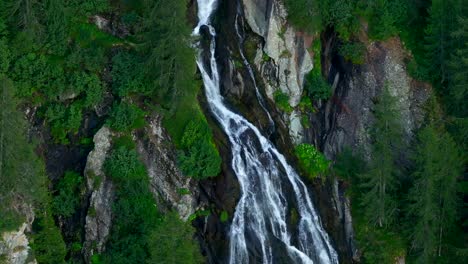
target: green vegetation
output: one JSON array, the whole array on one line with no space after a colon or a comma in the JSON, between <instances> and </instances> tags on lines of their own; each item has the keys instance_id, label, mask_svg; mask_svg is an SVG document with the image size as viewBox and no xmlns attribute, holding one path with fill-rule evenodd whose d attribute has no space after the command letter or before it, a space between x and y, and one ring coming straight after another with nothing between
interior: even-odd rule
<instances>
[{"instance_id":1,"label":"green vegetation","mask_svg":"<svg viewBox=\"0 0 468 264\"><path fill-rule=\"evenodd\" d=\"M105 163L105 169L106 173L116 185L116 199L113 205L114 218L108 248L103 256L93 256L93 263L142 263L168 261L167 263L201 263L201 257L196 242L192 239L193 230L189 223L182 222L174 212L164 216L160 215L150 189L149 179L144 166L135 150L121 146L113 150L110 156Z\"/></svg>"},{"instance_id":2,"label":"green vegetation","mask_svg":"<svg viewBox=\"0 0 468 264\"><path fill-rule=\"evenodd\" d=\"M170 212L160 219L156 227L150 235L150 243L149 245L152 251L150 263L155 263L196 264L200 264L205 262L199 251L198 243L193 238L193 227L188 223L182 222L177 214L178 213Z\"/></svg>"},{"instance_id":3,"label":"green vegetation","mask_svg":"<svg viewBox=\"0 0 468 264\"><path fill-rule=\"evenodd\" d=\"M34 255L38 263L63 263L67 252L65 244L63 240L59 229L55 225L53 217L52 219L51 209L46 205L44 206L47 208L40 208L44 210L36 217L36 218L33 224L33 233L31 236L31 248L33 249Z\"/></svg>"},{"instance_id":4,"label":"green vegetation","mask_svg":"<svg viewBox=\"0 0 468 264\"><path fill-rule=\"evenodd\" d=\"M413 173L413 178L415 182L409 193L408 199L410 203L408 207L408 221L414 225L414 230L411 236L411 242L417 257L418 262L425 263L429 263L431 260L441 256L443 248L445 248L450 229L453 229L456 219L458 198L457 193L457 179L463 172L463 162L456 144L448 133L437 127L431 124L419 131L418 142L413 159L415 165L415 169Z\"/></svg>"},{"instance_id":5,"label":"green vegetation","mask_svg":"<svg viewBox=\"0 0 468 264\"><path fill-rule=\"evenodd\" d=\"M331 94L331 87L329 83L324 78L322 74L321 57L321 44L320 39L316 39L313 43L312 50L314 54L314 67L312 71L305 76L304 81L304 88L306 92L307 96L316 100L326 100L330 98Z\"/></svg>"},{"instance_id":6,"label":"green vegetation","mask_svg":"<svg viewBox=\"0 0 468 264\"><path fill-rule=\"evenodd\" d=\"M299 164L301 168L307 176L311 179L318 177L324 177L329 167L330 163L323 154L318 151L313 145L307 144L299 144L295 149L295 153L299 160Z\"/></svg>"},{"instance_id":7,"label":"green vegetation","mask_svg":"<svg viewBox=\"0 0 468 264\"><path fill-rule=\"evenodd\" d=\"M148 237L162 236L153 242L169 243L168 233L152 234L157 228L169 227L179 230L169 237L184 241L176 259L167 259L172 263L194 263L200 260L195 242L189 237L194 233L189 223L174 220L174 215L164 217L157 212L144 166L138 161L130 133L145 126L145 114L152 113L163 116L163 122L181 153L181 165L188 175L199 179L219 175L221 161L209 127L198 104L200 82L196 80L195 52L192 48L191 26L187 21L187 1L119 1L97 0L90 1L74 0L67 1L51 0L6 0L0 2L0 78L2 115L0 126L0 181L0 199L3 205L0 209L0 231L17 228L24 218L18 207L30 203L35 209L37 218L31 236L32 247L38 263L79 263L83 235L81 230L72 230L76 238L70 239L68 223L64 228L67 240L68 253L55 221L71 221L80 204L85 181L79 173L66 172L64 177L48 184L43 166L33 151L35 147L26 140L26 126L23 115L17 108L28 109L36 124L45 124L44 130L49 129L54 141L46 143L61 148L70 144L69 148L87 152L92 144L90 140L99 127L106 124L120 135L113 140L116 149L112 157L118 164L108 161L106 167L116 183L118 197L115 202L116 222L107 252L95 256L92 261L98 263L147 263L154 255L161 254L155 245L149 245ZM128 27L118 38L92 24L95 14L112 20L113 26L123 23ZM189 133L189 121L196 121L199 128ZM51 188L53 196L48 193L47 186Z\"/></svg>"},{"instance_id":8,"label":"green vegetation","mask_svg":"<svg viewBox=\"0 0 468 264\"><path fill-rule=\"evenodd\" d=\"M287 113L291 113L294 109L293 108L289 103L289 96L285 93L280 90L278 90L273 94L275 102L279 109Z\"/></svg>"},{"instance_id":9,"label":"green vegetation","mask_svg":"<svg viewBox=\"0 0 468 264\"><path fill-rule=\"evenodd\" d=\"M380 227L388 226L395 219L396 213L396 192L398 169L397 171L396 160L402 147L403 128L401 122L400 110L397 108L396 99L390 94L388 85L385 85L383 92L378 101L374 109L375 123L371 131L372 147L371 151L372 159L366 172L360 175L364 192L362 195L362 201L366 216L371 223Z\"/></svg>"},{"instance_id":10,"label":"green vegetation","mask_svg":"<svg viewBox=\"0 0 468 264\"><path fill-rule=\"evenodd\" d=\"M320 71L318 71L314 69L305 77L305 89L308 95L313 98L317 100L321 99L326 100L330 98L331 94L331 87L329 83L325 80Z\"/></svg>"},{"instance_id":11,"label":"green vegetation","mask_svg":"<svg viewBox=\"0 0 468 264\"><path fill-rule=\"evenodd\" d=\"M417 140L411 149L405 148L405 152L411 152L410 162L414 165L407 169L396 158L405 159L398 154L402 152L402 143L397 140L402 137L397 108L392 107L394 98L384 92L383 96L388 99L380 98L375 110L376 121L373 131L372 157L367 163L347 149L338 156L333 172L352 184L348 192L353 201L363 201L359 203L352 203L353 222L358 243L363 252L364 263L393 263L397 257L406 256L409 263L462 263L467 262L464 247L466 241L458 222L462 212L458 210L461 191L456 184L462 175L464 161L460 155L459 148L440 122L440 112L432 100L429 105L428 124L419 131ZM401 177L404 173L412 177Z\"/></svg>"},{"instance_id":12,"label":"green vegetation","mask_svg":"<svg viewBox=\"0 0 468 264\"><path fill-rule=\"evenodd\" d=\"M57 185L58 194L53 198L52 207L54 215L59 215L69 217L74 213L79 205L80 201L80 195L84 188L84 181L83 177L79 174L75 172L66 172L64 176Z\"/></svg>"},{"instance_id":13,"label":"green vegetation","mask_svg":"<svg viewBox=\"0 0 468 264\"><path fill-rule=\"evenodd\" d=\"M221 158L212 140L212 137L210 129L205 119L201 119L196 121L190 121L186 127L180 144L181 150L178 155L179 165L185 175L198 179L203 179L216 176L221 172Z\"/></svg>"},{"instance_id":14,"label":"green vegetation","mask_svg":"<svg viewBox=\"0 0 468 264\"><path fill-rule=\"evenodd\" d=\"M16 230L25 220L24 212L20 208L27 205L32 205L35 209L36 217L33 225L31 245L38 263L62 263L67 252L59 230L55 225L51 212L49 197L47 191L47 179L44 170L44 166L34 152L34 144L29 143L25 136L26 132L26 123L22 113L16 109L18 103L13 94L13 82L0 73L0 103L2 107L0 111L0 183L0 199L2 203L0 210L0 232L8 230Z\"/></svg>"},{"instance_id":15,"label":"green vegetation","mask_svg":"<svg viewBox=\"0 0 468 264\"><path fill-rule=\"evenodd\" d=\"M340 55L344 57L346 60L350 61L354 64L363 64L364 62L364 58L366 50L366 49L365 45L359 42L345 42L339 49L339 51Z\"/></svg>"},{"instance_id":16,"label":"green vegetation","mask_svg":"<svg viewBox=\"0 0 468 264\"><path fill-rule=\"evenodd\" d=\"M124 102L115 103L112 108L110 115L107 121L109 127L117 131L124 132L129 132L134 129L143 127L145 125L144 114L145 114L142 110L135 106Z\"/></svg>"}]
</instances>

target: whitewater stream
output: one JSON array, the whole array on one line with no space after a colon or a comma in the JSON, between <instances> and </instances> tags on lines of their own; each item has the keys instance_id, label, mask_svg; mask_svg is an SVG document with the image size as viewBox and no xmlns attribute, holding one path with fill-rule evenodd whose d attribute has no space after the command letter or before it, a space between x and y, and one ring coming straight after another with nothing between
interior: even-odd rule
<instances>
[{"instance_id":1,"label":"whitewater stream","mask_svg":"<svg viewBox=\"0 0 468 264\"><path fill-rule=\"evenodd\" d=\"M338 263L338 256L331 244L328 236L321 224L319 216L314 208L307 189L295 171L287 162L285 158L265 136L252 124L240 115L228 109L220 92L220 78L215 55L216 39L216 32L210 21L212 15L217 7L217 0L198 0L198 13L199 23L192 33L199 36L202 30L207 29L207 34L211 39L209 61L205 63L201 51L197 60L197 64L202 76L209 108L230 140L232 151L232 168L239 181L241 189L241 196L237 206L229 234L230 250L228 262L232 264L255 263Z\"/></svg>"}]
</instances>

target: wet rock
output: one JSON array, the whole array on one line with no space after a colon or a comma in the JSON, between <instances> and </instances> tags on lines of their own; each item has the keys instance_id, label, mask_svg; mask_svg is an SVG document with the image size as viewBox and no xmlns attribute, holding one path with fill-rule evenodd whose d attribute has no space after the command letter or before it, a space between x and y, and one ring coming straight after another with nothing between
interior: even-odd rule
<instances>
[{"instance_id":1,"label":"wet rock","mask_svg":"<svg viewBox=\"0 0 468 264\"><path fill-rule=\"evenodd\" d=\"M272 85L266 82L266 93L272 100L274 91L279 89L290 96L290 104L294 107L299 104L303 89L304 75L311 71L313 67L312 59L306 48L306 35L295 30L287 21L287 12L282 2L278 0L271 0L267 1L261 0L243 0L245 18L253 31L264 39L264 44L261 51L263 58L263 53L272 59L277 69L276 71L279 82L279 86ZM262 62L257 60L256 63L257 68L262 74L267 81L270 75L271 70L264 72Z\"/></svg>"},{"instance_id":2,"label":"wet rock","mask_svg":"<svg viewBox=\"0 0 468 264\"><path fill-rule=\"evenodd\" d=\"M109 128L104 126L98 131L94 137L94 150L90 152L88 158L84 174L86 178L87 190L91 193L90 204L85 222L85 240L83 250L83 254L88 261L93 254L102 253L105 249L105 244L108 238L112 222L112 203L114 199L115 193L114 187L112 181L105 176L103 169L104 163L111 148L111 143L112 133Z\"/></svg>"}]
</instances>

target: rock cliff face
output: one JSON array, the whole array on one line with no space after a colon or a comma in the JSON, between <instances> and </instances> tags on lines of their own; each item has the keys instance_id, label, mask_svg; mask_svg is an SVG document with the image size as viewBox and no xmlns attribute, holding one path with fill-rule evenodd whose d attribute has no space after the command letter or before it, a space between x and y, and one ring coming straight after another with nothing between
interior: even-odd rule
<instances>
[{"instance_id":1,"label":"rock cliff face","mask_svg":"<svg viewBox=\"0 0 468 264\"><path fill-rule=\"evenodd\" d=\"M162 116L154 115L148 118L149 124L144 130L134 136L137 142L137 149L141 157L147 168L150 179L151 186L151 190L157 200L160 209L171 210L177 210L180 216L186 221L196 210L200 204L198 204L199 190L196 181L182 174L178 168L176 162L176 155L174 147L169 136L162 126Z\"/></svg>"},{"instance_id":2,"label":"rock cliff face","mask_svg":"<svg viewBox=\"0 0 468 264\"><path fill-rule=\"evenodd\" d=\"M2 233L0 237L0 263L4 263L13 264L35 264L37 263L32 254L27 235L27 233L31 231L32 224L35 218L33 209L30 205L26 205L21 208L21 213L25 216L26 222L21 225L18 230L7 232Z\"/></svg>"},{"instance_id":3,"label":"rock cliff face","mask_svg":"<svg viewBox=\"0 0 468 264\"><path fill-rule=\"evenodd\" d=\"M408 57L399 39L395 38L382 42L376 42L368 43L365 61L364 65L351 65L332 52L333 48L329 46L324 49L331 51L324 55L327 61L325 65L329 66L327 70L331 80L337 78L337 85L331 100L322 104L319 113L312 118L312 128L308 132L308 138L320 145L327 156L332 158L347 145L353 149L362 148L367 154L369 149L369 140L368 131L373 122L372 111L375 99L380 95L384 86L388 85L391 93L398 98L398 104L402 117L402 124L405 130L407 140L412 138L414 130L419 127L423 117L422 107L430 94L430 86L426 84L415 81L407 74L405 60ZM328 45L334 45L335 39L329 38Z\"/></svg>"},{"instance_id":4,"label":"rock cliff face","mask_svg":"<svg viewBox=\"0 0 468 264\"><path fill-rule=\"evenodd\" d=\"M394 38L384 42L370 42L366 39L361 40L368 46L364 65L353 65L345 61L336 52L339 43L334 32L326 32L321 36L322 48L322 69L333 86L333 95L330 100L315 102L318 112L309 114L310 128L304 129L300 120L300 114L295 111L288 115L277 108L273 99L274 92L280 90L290 96L290 106L297 106L302 95L304 75L313 68L312 57L308 50L314 38L296 30L288 24L286 11L281 0L240 0L238 1L220 1L217 26L219 30L217 53L222 75L222 92L234 109L238 110L264 132L294 164L294 158L291 154L291 145L304 142L316 145L332 160L346 146L368 150L370 145L368 131L374 121L372 111L376 97L380 94L385 84L389 86L391 93L397 97L407 140L411 140L414 129L419 127L422 117L422 106L430 94L430 86L411 79L406 71L405 61L408 56L399 40ZM355 244L350 206L352 202L344 195L346 183L333 179L321 184L311 184L313 198L321 214L324 225L330 234L337 249L342 263L358 262L359 254ZM276 131L270 135L264 112L255 93L256 85L267 100L267 109L276 123ZM209 230L217 223L211 223L202 235L208 243L220 245L220 240L227 237L226 230L219 229ZM243 51L254 72L252 77L248 70L248 65L243 61L239 50ZM208 246L209 254L222 255L222 248ZM218 237L214 238L209 232L216 232Z\"/></svg>"},{"instance_id":5,"label":"rock cliff face","mask_svg":"<svg viewBox=\"0 0 468 264\"><path fill-rule=\"evenodd\" d=\"M104 251L106 242L109 235L112 221L112 203L114 199L114 187L112 181L107 178L103 170L104 163L108 155L111 148L111 143L112 133L108 127L102 127L94 137L95 148L89 153L84 175L85 173L87 188L90 193L90 204L86 218L85 229L85 241L83 251L85 257L88 261L93 254L98 254Z\"/></svg>"}]
</instances>

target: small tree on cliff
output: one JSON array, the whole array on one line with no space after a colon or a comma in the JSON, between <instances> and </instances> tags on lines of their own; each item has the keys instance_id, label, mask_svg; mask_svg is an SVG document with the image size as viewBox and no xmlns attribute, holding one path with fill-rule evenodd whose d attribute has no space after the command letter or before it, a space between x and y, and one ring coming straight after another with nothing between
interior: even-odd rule
<instances>
[{"instance_id":1,"label":"small tree on cliff","mask_svg":"<svg viewBox=\"0 0 468 264\"><path fill-rule=\"evenodd\" d=\"M400 115L396 105L396 100L390 93L387 84L382 94L379 98L375 108L374 115L376 120L371 130L371 137L372 141L371 150L371 160L369 164L369 170L361 175L363 193L362 198L362 202L366 217L371 223L382 227L387 226L391 223L397 209L394 192L396 188L398 170L395 164L396 155L403 144L401 140L403 132Z\"/></svg>"}]
</instances>

